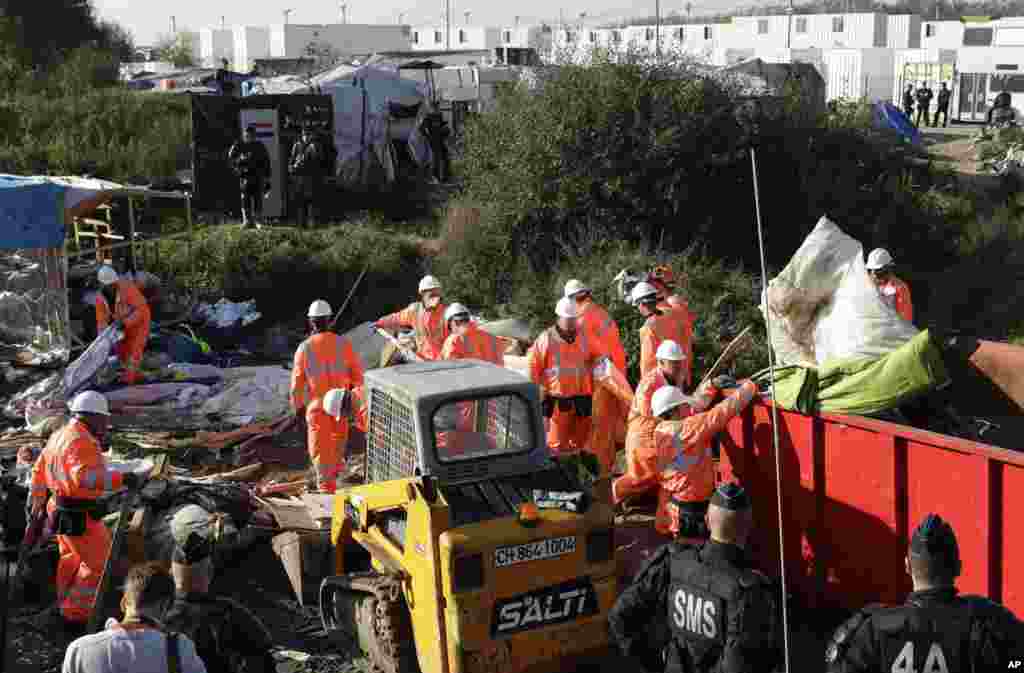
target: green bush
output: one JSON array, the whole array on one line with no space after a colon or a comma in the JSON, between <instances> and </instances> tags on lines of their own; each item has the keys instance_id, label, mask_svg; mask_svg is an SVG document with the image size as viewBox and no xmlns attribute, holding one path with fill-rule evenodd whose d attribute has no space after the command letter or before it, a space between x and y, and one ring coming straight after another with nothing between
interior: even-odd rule
<instances>
[{"instance_id":1,"label":"green bush","mask_svg":"<svg viewBox=\"0 0 1024 673\"><path fill-rule=\"evenodd\" d=\"M55 84L56 92L24 94L0 103L0 163L7 172L22 173L79 174L88 171L100 177L120 181L174 176L177 170L188 167L181 162L189 147L191 132L190 106L188 97L131 92L118 88L79 90L69 80ZM70 92L59 96L56 91Z\"/></svg>"},{"instance_id":2,"label":"green bush","mask_svg":"<svg viewBox=\"0 0 1024 673\"><path fill-rule=\"evenodd\" d=\"M302 320L309 304L316 299L327 299L337 311L363 269L369 268L339 325L352 325L404 307L414 297L421 269L417 250L413 245L355 222L330 229L308 231L277 228L254 231L233 227L219 227L199 231L191 247L182 239L162 242L158 262L150 265L148 270L179 285L196 287L204 299L215 301L222 296L234 301L255 299L257 307L270 322Z\"/></svg>"}]
</instances>

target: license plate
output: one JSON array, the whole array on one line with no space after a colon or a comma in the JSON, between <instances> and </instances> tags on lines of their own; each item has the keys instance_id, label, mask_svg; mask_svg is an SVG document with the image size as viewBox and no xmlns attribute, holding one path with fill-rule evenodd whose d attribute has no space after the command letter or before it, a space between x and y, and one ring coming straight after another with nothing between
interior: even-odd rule
<instances>
[{"instance_id":1,"label":"license plate","mask_svg":"<svg viewBox=\"0 0 1024 673\"><path fill-rule=\"evenodd\" d=\"M562 556L576 551L576 536L552 538L524 544L496 548L494 559L496 567L504 567L531 561L547 559Z\"/></svg>"},{"instance_id":2,"label":"license plate","mask_svg":"<svg viewBox=\"0 0 1024 673\"><path fill-rule=\"evenodd\" d=\"M495 605L491 631L492 637L511 634L531 629L559 624L598 614L598 602L596 593L589 579L570 581L498 601Z\"/></svg>"}]
</instances>

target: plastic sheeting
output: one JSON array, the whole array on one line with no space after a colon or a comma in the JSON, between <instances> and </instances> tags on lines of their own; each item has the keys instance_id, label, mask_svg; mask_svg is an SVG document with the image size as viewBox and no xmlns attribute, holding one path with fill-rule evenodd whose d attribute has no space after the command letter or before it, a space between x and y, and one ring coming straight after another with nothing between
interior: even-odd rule
<instances>
[{"instance_id":1,"label":"plastic sheeting","mask_svg":"<svg viewBox=\"0 0 1024 673\"><path fill-rule=\"evenodd\" d=\"M932 342L928 331L919 334L897 350L879 358L856 358L834 361L820 368L793 366L776 368L775 377L776 399L780 406L807 414L826 412L872 415L896 407L945 383L948 379L940 347ZM768 381L768 373L761 373L753 377L759 381Z\"/></svg>"},{"instance_id":2,"label":"plastic sheeting","mask_svg":"<svg viewBox=\"0 0 1024 673\"><path fill-rule=\"evenodd\" d=\"M54 364L66 361L70 351L70 329L65 257L62 248L5 250L0 244L0 358L12 359L22 364ZM5 233L0 229L0 238Z\"/></svg>"},{"instance_id":3,"label":"plastic sheeting","mask_svg":"<svg viewBox=\"0 0 1024 673\"><path fill-rule=\"evenodd\" d=\"M859 357L876 358L892 352L913 338L919 332L912 324L904 320L881 299L865 268L862 245L823 216L782 272L768 284L767 301L762 301L761 310L769 317L771 343L779 365L796 364L814 366L836 360Z\"/></svg>"},{"instance_id":4,"label":"plastic sheeting","mask_svg":"<svg viewBox=\"0 0 1024 673\"><path fill-rule=\"evenodd\" d=\"M204 303L197 306L194 312L195 317L207 325L222 328L226 328L234 326L240 322L242 326L247 326L260 318L261 314L256 309L255 300L237 303L222 299L213 305Z\"/></svg>"},{"instance_id":5,"label":"plastic sheeting","mask_svg":"<svg viewBox=\"0 0 1024 673\"><path fill-rule=\"evenodd\" d=\"M221 416L225 421L234 425L243 425L258 421L267 421L277 419L287 414L290 409L290 392L291 372L280 367L245 368L251 371L251 375L230 382L223 391L207 400L198 411L203 415L216 414ZM225 370L225 374L230 378L229 370Z\"/></svg>"}]
</instances>

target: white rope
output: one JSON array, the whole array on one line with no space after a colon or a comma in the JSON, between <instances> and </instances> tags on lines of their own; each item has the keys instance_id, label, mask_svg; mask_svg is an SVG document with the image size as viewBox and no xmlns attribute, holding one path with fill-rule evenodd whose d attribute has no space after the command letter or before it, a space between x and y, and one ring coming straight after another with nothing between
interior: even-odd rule
<instances>
[{"instance_id":1,"label":"white rope","mask_svg":"<svg viewBox=\"0 0 1024 673\"><path fill-rule=\"evenodd\" d=\"M789 673L790 669L789 638L785 556L782 505L781 459L779 445L778 422L774 369L775 365L771 339L770 311L768 309L768 286L762 222L760 207L756 157L754 148L750 147L750 153L752 166L758 237L759 244L764 308L768 341L769 370L772 399L772 424L776 479L781 584L785 672Z\"/></svg>"}]
</instances>

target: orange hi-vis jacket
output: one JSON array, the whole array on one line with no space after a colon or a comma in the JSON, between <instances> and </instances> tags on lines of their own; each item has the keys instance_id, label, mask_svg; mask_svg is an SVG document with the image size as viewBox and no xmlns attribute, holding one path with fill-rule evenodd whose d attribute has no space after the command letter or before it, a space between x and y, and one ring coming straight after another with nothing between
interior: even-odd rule
<instances>
[{"instance_id":1,"label":"orange hi-vis jacket","mask_svg":"<svg viewBox=\"0 0 1024 673\"><path fill-rule=\"evenodd\" d=\"M384 329L413 328L415 335L418 355L426 360L436 360L440 359L449 331L443 315L447 307L441 302L432 310L426 308L422 302L415 302L400 311L383 317L377 321L377 325Z\"/></svg>"},{"instance_id":2,"label":"orange hi-vis jacket","mask_svg":"<svg viewBox=\"0 0 1024 673\"><path fill-rule=\"evenodd\" d=\"M470 322L463 334L452 333L445 341L441 354L441 359L445 360L466 359L478 359L504 367L504 356L498 338L480 329L475 322Z\"/></svg>"},{"instance_id":3,"label":"orange hi-vis jacket","mask_svg":"<svg viewBox=\"0 0 1024 673\"><path fill-rule=\"evenodd\" d=\"M596 354L608 356L619 372L626 372L626 354L622 344L618 326L605 309L590 298L581 305L580 328L580 338L584 340L584 347Z\"/></svg>"},{"instance_id":4,"label":"orange hi-vis jacket","mask_svg":"<svg viewBox=\"0 0 1024 673\"><path fill-rule=\"evenodd\" d=\"M724 429L730 420L742 412L758 392L756 384L747 380L711 409L680 421L670 421L659 424L655 432L655 452L654 461L660 485L655 527L661 534L676 534L679 529L678 512L670 504L673 500L681 502L707 502L714 491L715 476L711 450L711 439Z\"/></svg>"},{"instance_id":5,"label":"orange hi-vis jacket","mask_svg":"<svg viewBox=\"0 0 1024 673\"><path fill-rule=\"evenodd\" d=\"M908 322L912 322L913 316L913 308L909 286L902 280L891 275L890 278L883 284L877 287L883 301L896 310L899 315Z\"/></svg>"},{"instance_id":6,"label":"orange hi-vis jacket","mask_svg":"<svg viewBox=\"0 0 1024 673\"><path fill-rule=\"evenodd\" d=\"M100 445L84 423L73 419L50 438L44 450L33 466L32 477L32 496L46 496L47 489L57 496L79 499L96 499L122 488L124 475L108 468Z\"/></svg>"},{"instance_id":7,"label":"orange hi-vis jacket","mask_svg":"<svg viewBox=\"0 0 1024 673\"><path fill-rule=\"evenodd\" d=\"M102 293L97 293L95 305L97 326L99 330L105 329L113 319L120 319L124 324L126 333L149 323L151 319L151 312L143 294L133 282L126 280L118 280L115 284L117 288L117 298L114 310L112 314L108 303Z\"/></svg>"},{"instance_id":8,"label":"orange hi-vis jacket","mask_svg":"<svg viewBox=\"0 0 1024 673\"><path fill-rule=\"evenodd\" d=\"M110 470L102 454L100 445L84 423L73 419L50 438L42 453L33 466L31 486L33 500L44 497L48 489L58 497L93 500L123 487L123 474ZM59 554L55 583L60 611L65 619L80 623L88 621L92 613L103 571L111 546L111 534L101 521L88 516L81 536L57 535ZM49 501L47 509L51 516L57 508L56 497Z\"/></svg>"},{"instance_id":9,"label":"orange hi-vis jacket","mask_svg":"<svg viewBox=\"0 0 1024 673\"><path fill-rule=\"evenodd\" d=\"M140 370L142 358L151 328L151 311L142 293L134 283L126 280L117 281L117 298L112 317L108 303L101 293L97 295L95 307L98 330L102 330L114 319L121 319L124 325L124 338L117 344L116 352L124 370L122 382L128 384L136 384L142 376Z\"/></svg>"},{"instance_id":10,"label":"orange hi-vis jacket","mask_svg":"<svg viewBox=\"0 0 1024 673\"><path fill-rule=\"evenodd\" d=\"M527 365L531 380L538 384L547 395L562 398L593 395L592 365L595 358L593 353L588 351L579 336L570 344L559 335L556 328L552 326L543 332L530 348L527 357Z\"/></svg>"},{"instance_id":11,"label":"orange hi-vis jacket","mask_svg":"<svg viewBox=\"0 0 1024 673\"><path fill-rule=\"evenodd\" d=\"M686 389L692 385L692 343L691 330L687 311L679 307L671 307L667 311L663 305L658 307L662 314L649 316L640 330L641 354L640 361L641 379L657 367L656 351L662 341L671 340L680 345L688 359L684 369Z\"/></svg>"},{"instance_id":12,"label":"orange hi-vis jacket","mask_svg":"<svg viewBox=\"0 0 1024 673\"><path fill-rule=\"evenodd\" d=\"M626 498L644 493L658 485L658 470L653 458L655 454L655 431L662 421L654 415L651 404L655 392L663 386L670 385L659 368L643 378L637 388L629 416L626 443L626 472L613 483L613 496L616 504ZM713 387L707 385L700 388L693 397L694 401L693 413L704 412L709 406L717 393Z\"/></svg>"},{"instance_id":13,"label":"orange hi-vis jacket","mask_svg":"<svg viewBox=\"0 0 1024 673\"><path fill-rule=\"evenodd\" d=\"M321 332L308 337L296 350L292 371L291 388L291 406L296 411L323 397L329 391L336 388L352 390L363 385L363 367L348 338L330 332Z\"/></svg>"}]
</instances>

